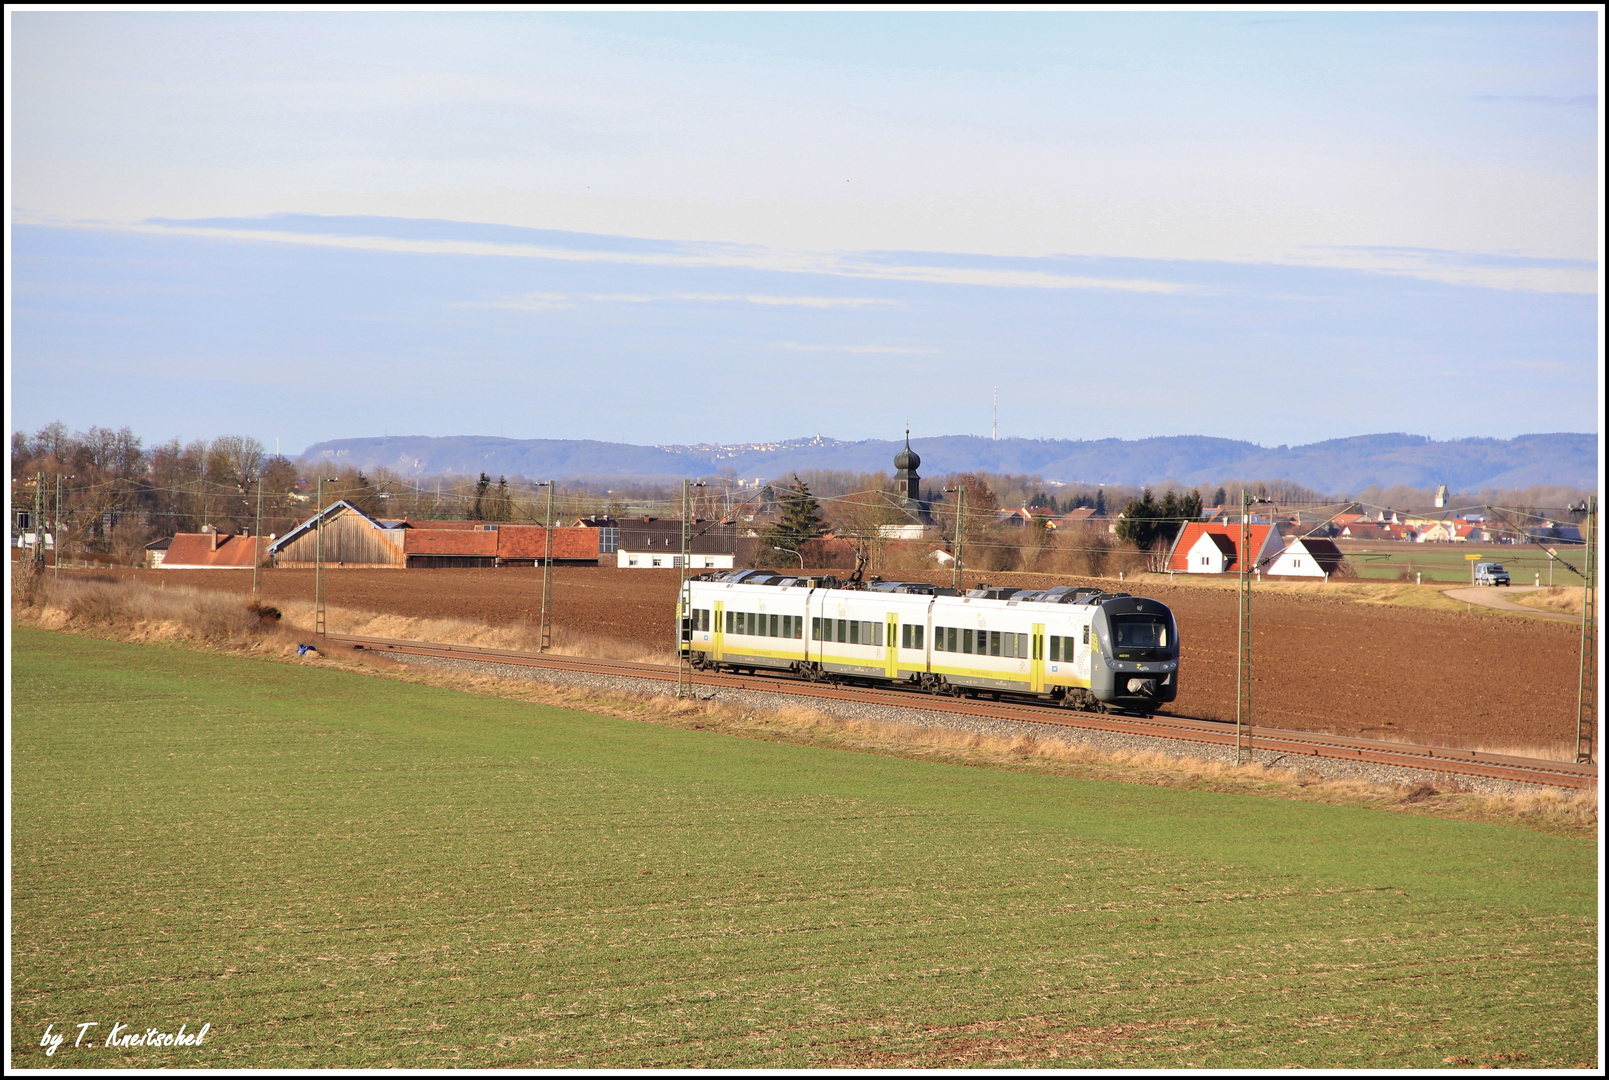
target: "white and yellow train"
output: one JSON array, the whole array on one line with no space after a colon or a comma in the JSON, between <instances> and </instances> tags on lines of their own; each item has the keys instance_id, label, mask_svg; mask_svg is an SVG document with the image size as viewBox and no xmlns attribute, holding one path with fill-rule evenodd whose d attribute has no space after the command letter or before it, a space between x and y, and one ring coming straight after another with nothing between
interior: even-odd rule
<instances>
[{"instance_id":1,"label":"white and yellow train","mask_svg":"<svg viewBox=\"0 0 1609 1080\"><path fill-rule=\"evenodd\" d=\"M950 590L917 583L881 582L862 588L839 588L832 579L784 576L768 571L735 571L690 579L679 606L683 656L699 669L785 671L810 680L914 685L933 692L1038 698L1076 707L1150 713L1177 697L1179 657L1177 626L1169 607L1155 600L1086 588L1060 587L1048 590L980 589L962 596Z\"/></svg>"}]
</instances>

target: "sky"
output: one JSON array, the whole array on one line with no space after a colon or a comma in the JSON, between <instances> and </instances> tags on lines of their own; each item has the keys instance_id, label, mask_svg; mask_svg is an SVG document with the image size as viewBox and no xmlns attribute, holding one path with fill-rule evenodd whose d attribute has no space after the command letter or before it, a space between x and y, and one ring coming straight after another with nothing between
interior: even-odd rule
<instances>
[{"instance_id":1,"label":"sky","mask_svg":"<svg viewBox=\"0 0 1609 1080\"><path fill-rule=\"evenodd\" d=\"M12 428L130 426L151 441L242 433L293 454L317 440L387 434L579 438L646 444L759 441L818 434L844 439L990 432L1030 438L1099 438L1201 433L1277 446L1385 430L1447 438L1598 429L1602 408L1602 26L1597 10L1494 12L63 12L8 9L7 401Z\"/></svg>"}]
</instances>

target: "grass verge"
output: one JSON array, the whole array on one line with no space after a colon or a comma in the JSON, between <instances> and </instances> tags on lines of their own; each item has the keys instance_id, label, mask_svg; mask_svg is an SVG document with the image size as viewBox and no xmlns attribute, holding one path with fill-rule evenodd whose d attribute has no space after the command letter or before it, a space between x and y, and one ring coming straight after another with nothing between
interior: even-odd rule
<instances>
[{"instance_id":1,"label":"grass verge","mask_svg":"<svg viewBox=\"0 0 1609 1080\"><path fill-rule=\"evenodd\" d=\"M847 753L650 724L307 667L19 630L13 636L13 1066L887 1066L958 1065L1426 1067L1469 1063L1592 1068L1596 1033L1595 850L1589 841L1470 822ZM212 1024L205 1047L38 1047L41 1033L87 1022L166 1030Z\"/></svg>"},{"instance_id":2,"label":"grass verge","mask_svg":"<svg viewBox=\"0 0 1609 1080\"><path fill-rule=\"evenodd\" d=\"M375 653L340 650L303 661L296 650L313 618L311 604L291 604L267 617L243 604L240 597L184 587L155 587L135 581L46 580L30 605L13 603L13 624L80 633L135 643L166 643L300 664L312 663L398 680L695 729L708 729L742 737L820 745L927 760L1052 772L1058 775L1204 790L1231 791L1338 805L1377 807L1414 814L1510 824L1568 835L1596 835L1598 792L1553 790L1513 795L1475 795L1453 774L1438 780L1436 789L1323 778L1304 769L1227 765L1221 762L1145 751L1111 751L1073 745L1054 739L1003 738L962 731L845 719L802 707L758 713L717 701L676 700L653 694L607 693L528 680L464 674L450 669L397 663ZM455 620L425 620L331 610L331 629L342 632L518 649L536 647L520 630L481 627ZM586 651L598 643L582 638L568 642L577 655L650 660L627 646ZM1572 747L1477 747L1520 757L1563 758Z\"/></svg>"}]
</instances>

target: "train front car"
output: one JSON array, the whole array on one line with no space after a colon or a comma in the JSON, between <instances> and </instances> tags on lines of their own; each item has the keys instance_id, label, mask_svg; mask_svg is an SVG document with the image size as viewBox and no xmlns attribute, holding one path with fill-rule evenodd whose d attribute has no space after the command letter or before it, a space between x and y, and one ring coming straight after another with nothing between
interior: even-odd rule
<instances>
[{"instance_id":1,"label":"train front car","mask_svg":"<svg viewBox=\"0 0 1609 1080\"><path fill-rule=\"evenodd\" d=\"M1142 597L1122 596L1101 601L1091 623L1090 692L1106 707L1149 714L1177 697L1179 656L1177 624L1169 607L1155 600Z\"/></svg>"}]
</instances>

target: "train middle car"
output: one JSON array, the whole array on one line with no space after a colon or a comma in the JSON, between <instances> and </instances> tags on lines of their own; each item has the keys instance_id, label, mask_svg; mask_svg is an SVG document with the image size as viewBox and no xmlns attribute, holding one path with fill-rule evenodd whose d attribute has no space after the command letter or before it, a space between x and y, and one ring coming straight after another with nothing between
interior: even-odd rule
<instances>
[{"instance_id":1,"label":"train middle car","mask_svg":"<svg viewBox=\"0 0 1609 1080\"><path fill-rule=\"evenodd\" d=\"M749 571L719 574L691 580L682 604L682 651L695 667L750 671L777 670L816 680L910 684L933 692L1024 696L1080 707L1150 712L1177 697L1179 658L1177 627L1171 611L1157 600L1090 589L980 590L965 596L919 584L882 583L863 589L836 588L830 581Z\"/></svg>"}]
</instances>

